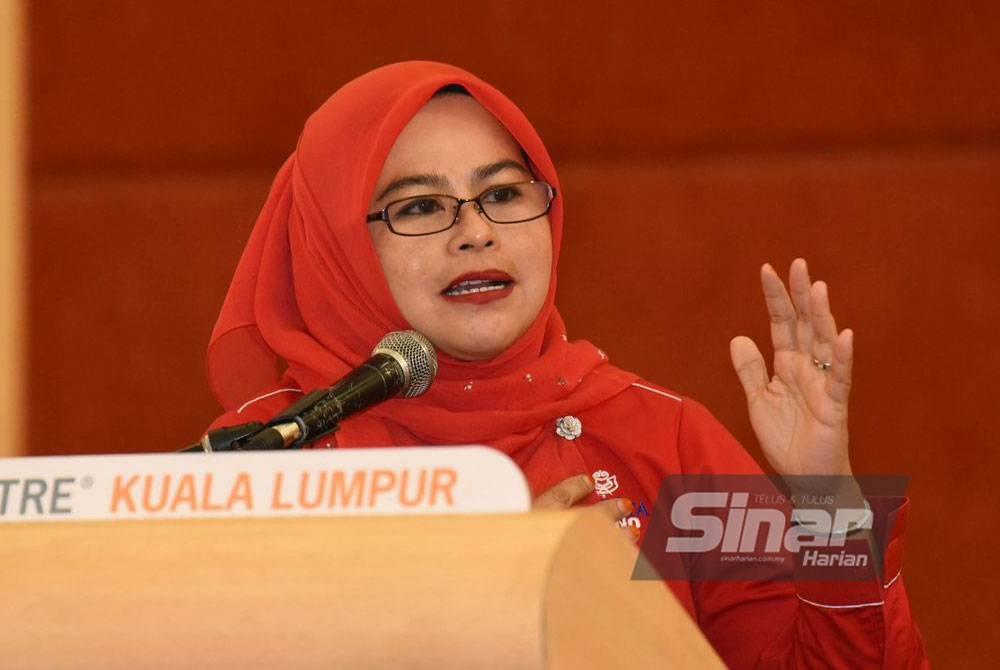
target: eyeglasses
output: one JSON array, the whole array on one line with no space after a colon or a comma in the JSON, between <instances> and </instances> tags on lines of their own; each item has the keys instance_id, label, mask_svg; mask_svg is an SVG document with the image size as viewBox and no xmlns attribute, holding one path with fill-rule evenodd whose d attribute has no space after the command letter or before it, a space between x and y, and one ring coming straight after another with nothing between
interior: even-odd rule
<instances>
[{"instance_id":1,"label":"eyeglasses","mask_svg":"<svg viewBox=\"0 0 1000 670\"><path fill-rule=\"evenodd\" d=\"M445 231L455 225L459 218L462 206L467 203L475 203L477 211L494 223L505 224L525 222L539 218L547 214L556 195L556 190L543 181L526 181L516 183L493 186L471 199L461 199L450 195L432 194L409 197L391 202L380 211L368 214L366 222L384 221L392 233L404 236L416 236L429 235Z\"/></svg>"}]
</instances>

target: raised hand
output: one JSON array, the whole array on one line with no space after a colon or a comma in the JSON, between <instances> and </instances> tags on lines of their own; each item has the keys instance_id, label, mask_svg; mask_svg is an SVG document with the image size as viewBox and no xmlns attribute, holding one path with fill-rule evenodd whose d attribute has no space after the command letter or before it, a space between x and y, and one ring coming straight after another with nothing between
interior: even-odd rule
<instances>
[{"instance_id":1,"label":"raised hand","mask_svg":"<svg viewBox=\"0 0 1000 670\"><path fill-rule=\"evenodd\" d=\"M764 359L757 346L750 338L742 336L733 339L730 346L732 362L746 394L751 422L766 458L779 475L852 475L848 447L848 405L853 357L853 333L849 329L839 332L829 306L827 286L822 281L810 282L806 261L797 258L791 265L789 276L791 296L773 268L768 263L761 269L761 281L771 322L771 337L774 350L773 376L769 377Z\"/></svg>"}]
</instances>

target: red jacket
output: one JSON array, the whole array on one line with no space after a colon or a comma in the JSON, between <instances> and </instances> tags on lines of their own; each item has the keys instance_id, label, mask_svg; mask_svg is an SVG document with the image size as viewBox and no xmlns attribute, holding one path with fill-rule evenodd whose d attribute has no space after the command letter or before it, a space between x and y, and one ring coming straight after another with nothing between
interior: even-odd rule
<instances>
[{"instance_id":1,"label":"red jacket","mask_svg":"<svg viewBox=\"0 0 1000 670\"><path fill-rule=\"evenodd\" d=\"M700 627L723 660L732 668L929 668L919 631L914 623L902 577L903 540L908 504L904 502L896 511L881 578L862 582L730 581L699 582L669 581L669 588ZM639 381L610 400L579 413L580 436L570 440L556 432L557 416L524 448L510 455L524 471L535 496L570 476L604 471L614 476L617 487L611 496L631 499L636 509L628 523L639 526L643 537L663 479L673 474L760 474L760 467L701 404ZM213 427L268 420L301 396L293 380L213 422ZM402 446L414 444L399 427L386 426L383 445L353 444L349 429L316 446ZM343 427L368 419L363 416L348 419ZM586 502L597 503L601 498L595 491ZM371 435L371 425L361 432Z\"/></svg>"}]
</instances>

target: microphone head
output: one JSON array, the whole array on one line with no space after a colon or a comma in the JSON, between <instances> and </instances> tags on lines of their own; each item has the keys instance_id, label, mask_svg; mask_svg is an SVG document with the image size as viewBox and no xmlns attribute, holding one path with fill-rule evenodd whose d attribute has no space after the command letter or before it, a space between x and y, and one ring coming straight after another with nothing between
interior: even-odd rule
<instances>
[{"instance_id":1,"label":"microphone head","mask_svg":"<svg viewBox=\"0 0 1000 670\"><path fill-rule=\"evenodd\" d=\"M411 330L409 331L397 331L388 333L375 347L371 355L386 354L395 359L402 367L406 382L399 396L404 397L417 397L428 390L438 371L438 362L435 349L428 339L419 332Z\"/></svg>"}]
</instances>

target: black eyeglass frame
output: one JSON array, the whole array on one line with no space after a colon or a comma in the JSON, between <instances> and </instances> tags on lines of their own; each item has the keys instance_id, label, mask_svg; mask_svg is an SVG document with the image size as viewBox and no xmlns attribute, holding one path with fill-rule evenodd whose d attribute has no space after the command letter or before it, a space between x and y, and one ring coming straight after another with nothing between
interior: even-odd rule
<instances>
[{"instance_id":1,"label":"black eyeglass frame","mask_svg":"<svg viewBox=\"0 0 1000 670\"><path fill-rule=\"evenodd\" d=\"M551 210L552 202L556 199L558 192L552 185L540 180L529 180L525 181L494 185L486 189L471 199L463 199L447 194L426 194L407 197L392 201L380 210L367 215L366 222L383 221L391 232L397 235L410 237L425 236L441 233L455 226L460 217L462 206L467 203L475 203L477 211L491 222L501 225L521 223L534 220L547 215ZM388 214L388 209L399 203L415 199L433 197L445 197L458 202L454 217L449 226L432 232L422 233L407 233L398 231L393 227ZM546 186L549 193L548 201L543 212L529 218L512 221L497 221L490 217L483 207L480 198L495 190L507 187L516 186L523 184L537 184Z\"/></svg>"}]
</instances>

